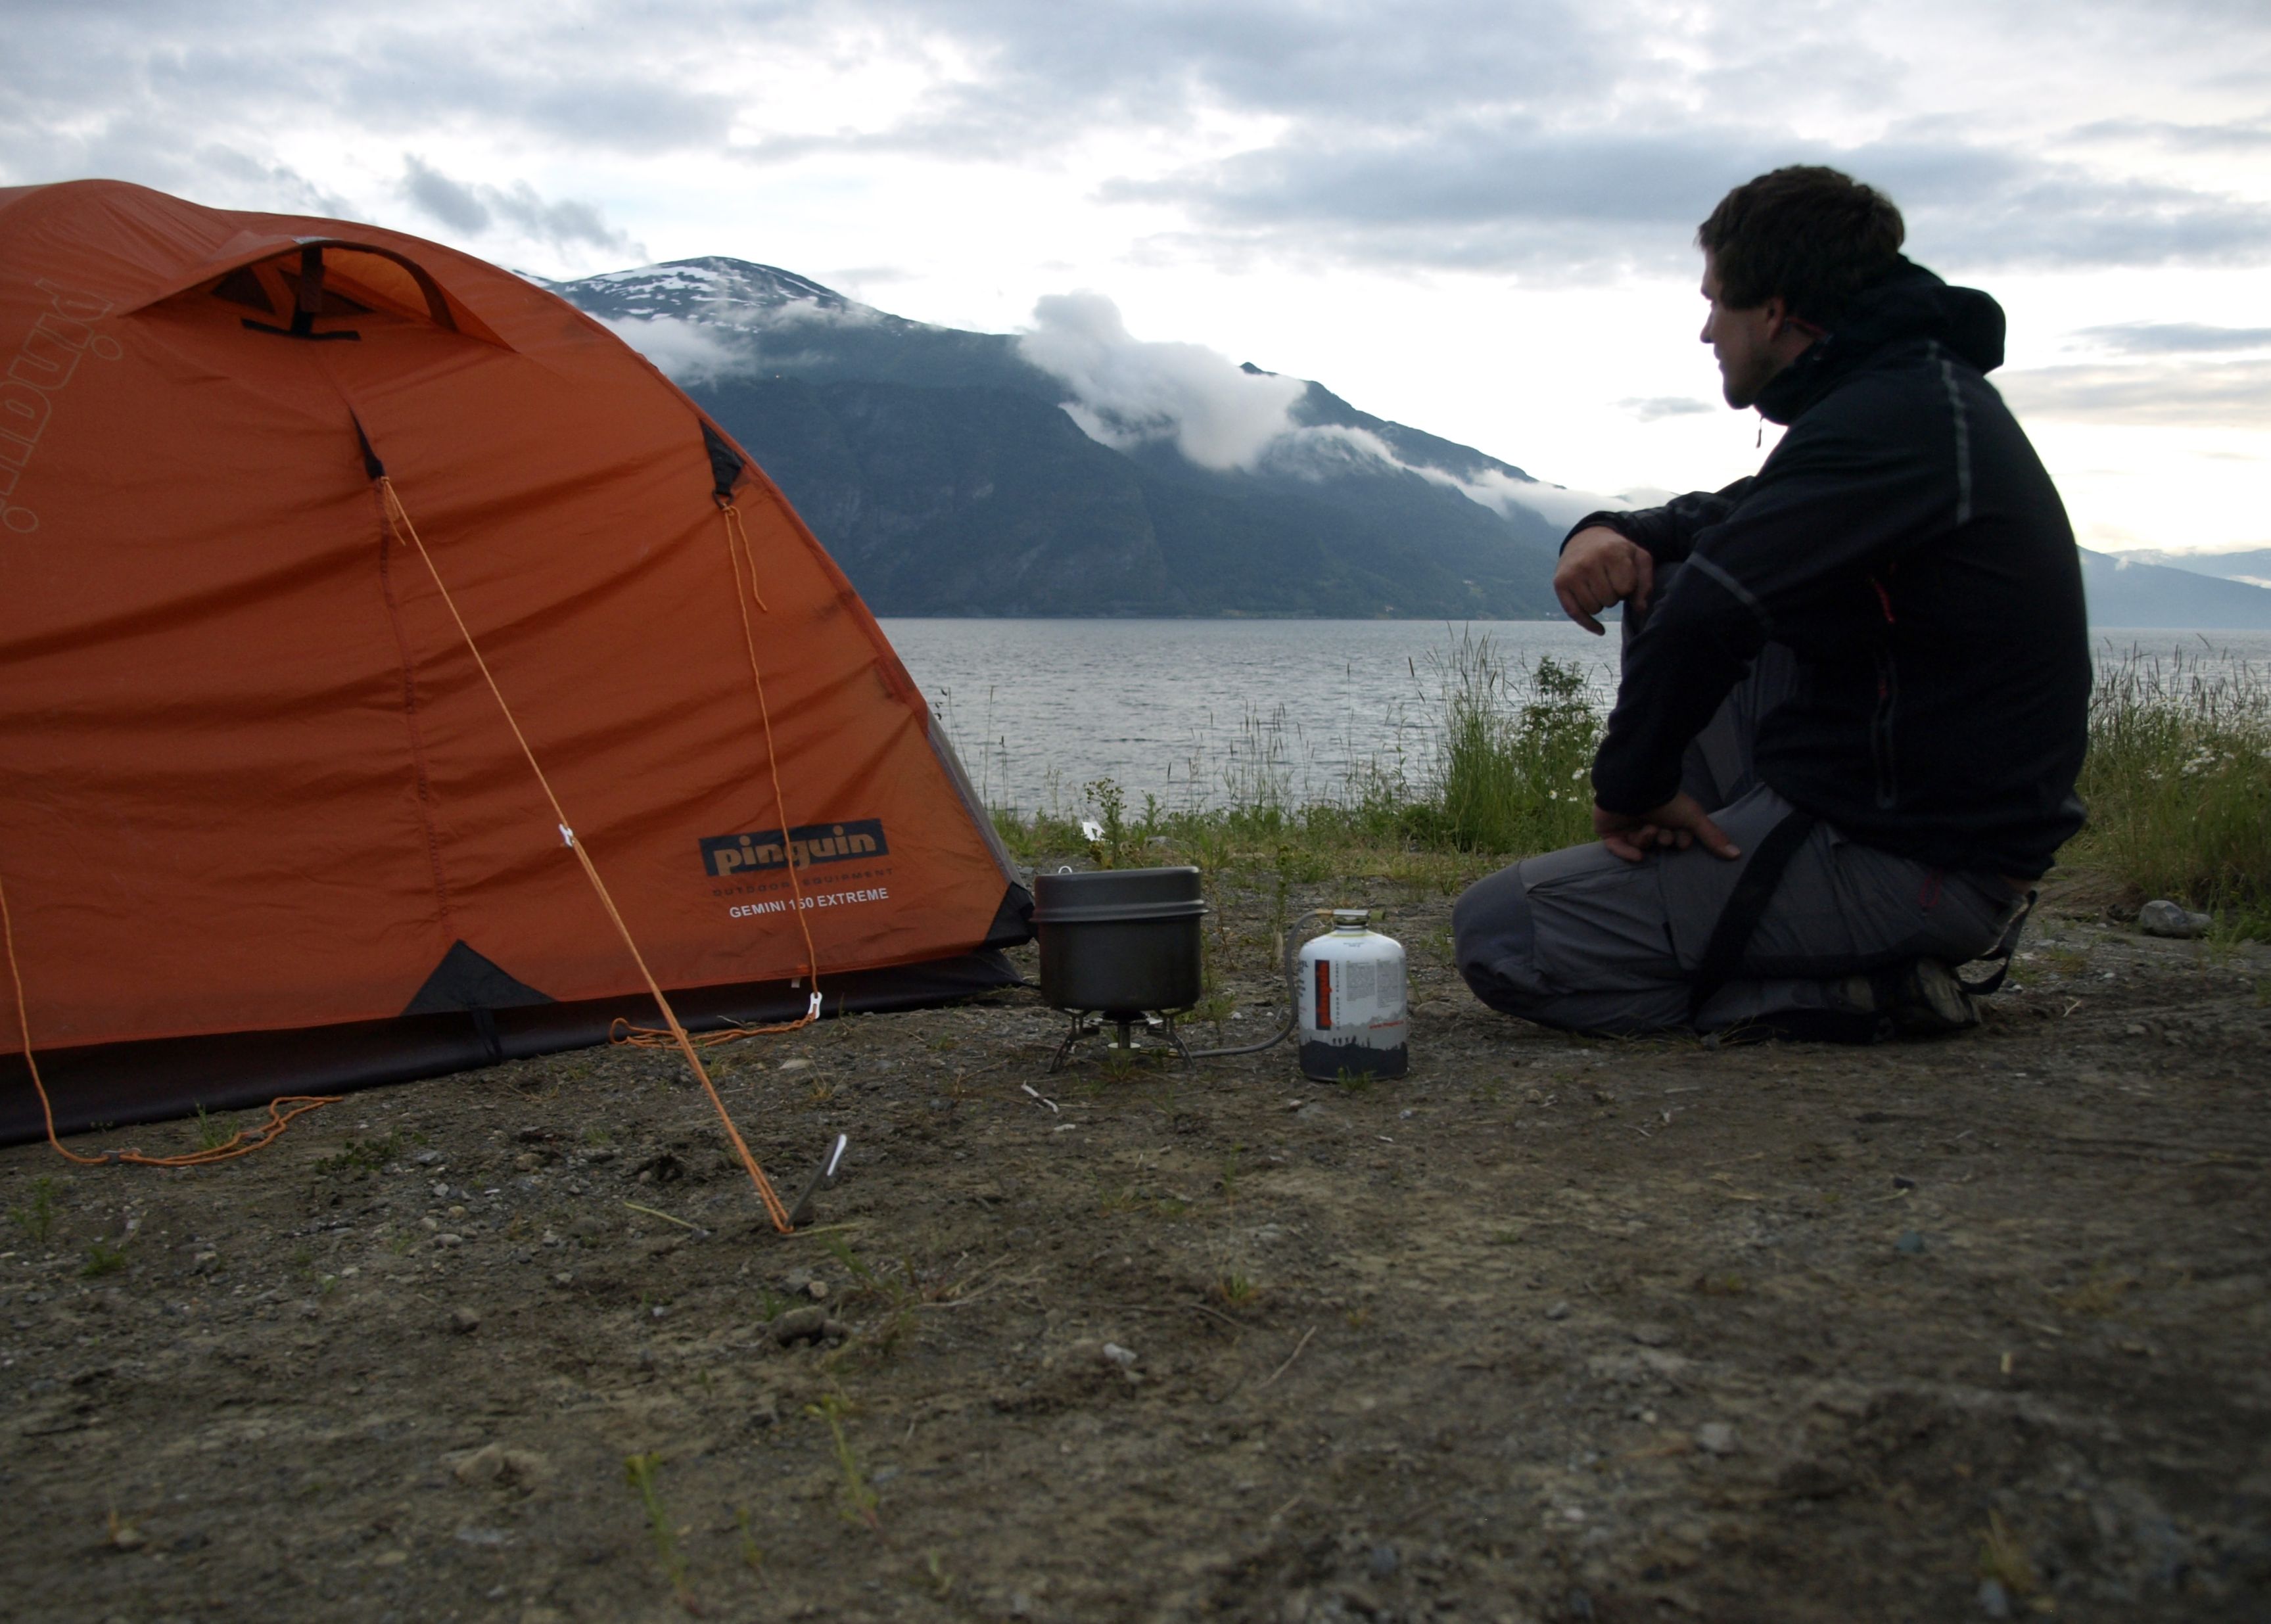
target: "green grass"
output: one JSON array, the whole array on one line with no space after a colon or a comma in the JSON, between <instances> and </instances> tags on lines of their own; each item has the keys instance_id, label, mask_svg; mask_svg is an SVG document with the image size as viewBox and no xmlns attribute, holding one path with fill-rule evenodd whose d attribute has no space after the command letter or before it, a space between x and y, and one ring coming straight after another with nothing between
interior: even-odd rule
<instances>
[{"instance_id":1,"label":"green grass","mask_svg":"<svg viewBox=\"0 0 2271 1624\"><path fill-rule=\"evenodd\" d=\"M659 1452L650 1451L624 1457L625 1481L639 1499L646 1517L658 1560L673 1589L682 1598L686 1594L686 1564L677 1544L675 1529L660 1492L659 1475L663 1462Z\"/></svg>"},{"instance_id":2,"label":"green grass","mask_svg":"<svg viewBox=\"0 0 2271 1624\"><path fill-rule=\"evenodd\" d=\"M10 1208L8 1216L16 1227L31 1241L44 1243L51 1234L58 1210L55 1196L55 1182L50 1175L41 1175L32 1181L30 1197L26 1206Z\"/></svg>"},{"instance_id":3,"label":"green grass","mask_svg":"<svg viewBox=\"0 0 2271 1624\"><path fill-rule=\"evenodd\" d=\"M2089 811L2089 825L2061 853L2062 864L2105 872L2153 897L2167 897L2215 913L2221 933L2271 940L2271 681L2250 667L2212 674L2180 655L2165 661L2133 657L2101 674L2090 710L2091 746L2079 788Z\"/></svg>"},{"instance_id":4,"label":"green grass","mask_svg":"<svg viewBox=\"0 0 2271 1624\"><path fill-rule=\"evenodd\" d=\"M1590 767L1605 719L1579 666L1546 657L1521 671L1486 637L1463 633L1413 674L1431 693L1436 748L1413 777L1403 757L1352 771L1331 794L1296 802L1277 732L1250 717L1211 797L1177 810L1105 778L1083 786L1081 807L1023 813L996 808L994 823L1015 857L1035 865L1081 860L1103 868L1188 863L1201 868L1216 915L1209 961L1232 954L1223 905L1225 884L1275 895L1275 926L1290 921L1293 888L1340 887L1349 900L1376 898L1381 883L1447 895L1513 859L1591 839ZM2180 654L2167 659L2133 659L2101 672L2089 713L2089 749L2079 789L2090 811L2089 826L2059 854L2060 864L2214 913L2217 940L2271 939L2271 677L2246 667L2212 672Z\"/></svg>"},{"instance_id":5,"label":"green grass","mask_svg":"<svg viewBox=\"0 0 2271 1624\"><path fill-rule=\"evenodd\" d=\"M91 1243L87 1258L78 1272L85 1278L100 1278L125 1270L128 1263L128 1255L123 1242L115 1245L97 1238Z\"/></svg>"},{"instance_id":6,"label":"green grass","mask_svg":"<svg viewBox=\"0 0 2271 1624\"><path fill-rule=\"evenodd\" d=\"M1603 720L1579 667L1545 658L1525 674L1513 671L1487 638L1462 635L1431 667L1444 746L1420 783L1411 782L1402 761L1372 763L1349 774L1333 794L1302 802L1292 799L1276 731L1250 719L1240 742L1231 748L1217 795L1203 804L1172 810L1150 793L1133 809L1128 792L1108 778L1083 786L1081 807L1026 813L994 808L995 828L1016 857L1031 864L1083 856L1098 868L1191 863L1216 887L1225 876L1273 888L1284 914L1292 886L1341 881L1381 881L1448 893L1504 859L1590 838L1589 767Z\"/></svg>"}]
</instances>

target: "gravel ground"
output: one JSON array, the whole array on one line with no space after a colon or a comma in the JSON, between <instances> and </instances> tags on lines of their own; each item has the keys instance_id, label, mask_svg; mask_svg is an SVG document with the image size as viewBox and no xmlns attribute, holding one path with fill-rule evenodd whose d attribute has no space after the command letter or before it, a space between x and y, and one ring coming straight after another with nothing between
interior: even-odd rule
<instances>
[{"instance_id":1,"label":"gravel ground","mask_svg":"<svg viewBox=\"0 0 2271 1624\"><path fill-rule=\"evenodd\" d=\"M358 1095L309 1117L262 1155L193 1173L68 1167L38 1144L0 1152L0 1485L10 1509L0 1613L26 1620L820 1619L1679 1620L2260 1619L2271 1614L2271 1321L2266 1293L2271 953L2147 940L2074 902L2046 915L1981 1032L1879 1049L1575 1040L1493 1016L1470 999L1448 965L1448 896L1361 880L1293 904L1381 903L1413 963L1413 1072L1364 1089L1301 1082L1286 1051L1185 1069L1102 1054L1047 1075L1061 1020L1024 991L948 1010L847 1019L721 1052L721 1087L761 1158L793 1186L834 1131L852 1136L850 1170L804 1233L775 1236L682 1065L666 1052L597 1050ZM1218 963L1252 965L1226 1038L1270 1030L1268 898L1230 890L1216 922ZM194 1123L84 1140L187 1149Z\"/></svg>"}]
</instances>

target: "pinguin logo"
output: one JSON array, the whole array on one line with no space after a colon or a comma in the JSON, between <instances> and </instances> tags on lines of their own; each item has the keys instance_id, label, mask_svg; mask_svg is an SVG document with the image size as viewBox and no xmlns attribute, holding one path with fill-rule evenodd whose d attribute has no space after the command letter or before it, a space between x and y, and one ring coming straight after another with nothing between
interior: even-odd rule
<instances>
[{"instance_id":1,"label":"pinguin logo","mask_svg":"<svg viewBox=\"0 0 2271 1624\"><path fill-rule=\"evenodd\" d=\"M848 860L889 854L882 820L869 819L794 827L788 831L786 844L779 829L700 839L700 846L706 872L713 876L786 868L792 861L800 870L815 863Z\"/></svg>"}]
</instances>

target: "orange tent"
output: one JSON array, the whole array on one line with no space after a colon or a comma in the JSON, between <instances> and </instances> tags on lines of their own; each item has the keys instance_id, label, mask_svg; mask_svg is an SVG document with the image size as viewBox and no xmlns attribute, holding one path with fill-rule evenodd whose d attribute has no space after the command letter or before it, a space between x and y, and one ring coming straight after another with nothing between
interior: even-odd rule
<instances>
[{"instance_id":1,"label":"orange tent","mask_svg":"<svg viewBox=\"0 0 2271 1624\"><path fill-rule=\"evenodd\" d=\"M828 1009L898 1007L1012 980L995 948L1027 939L1028 898L916 688L855 592L765 476L655 369L586 316L506 272L432 242L346 221L215 211L120 183L0 190L0 866L31 1036L64 1129L421 1076L601 1040L615 1016L652 1022L656 1006L566 840L593 859L652 971L689 1025L793 1016L807 1005L806 927ZM40 1131L22 1056L0 1071L0 1142ZM558 798L559 816L515 741L500 695Z\"/></svg>"}]
</instances>

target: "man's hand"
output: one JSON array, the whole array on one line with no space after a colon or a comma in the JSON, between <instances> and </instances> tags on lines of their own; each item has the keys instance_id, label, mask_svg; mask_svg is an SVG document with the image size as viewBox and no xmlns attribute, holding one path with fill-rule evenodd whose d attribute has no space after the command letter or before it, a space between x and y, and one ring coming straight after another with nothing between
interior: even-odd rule
<instances>
[{"instance_id":1,"label":"man's hand","mask_svg":"<svg viewBox=\"0 0 2271 1624\"><path fill-rule=\"evenodd\" d=\"M1592 525L1573 536L1562 550L1552 584L1558 598L1569 618L1597 636L1605 629L1596 616L1610 605L1627 601L1634 610L1645 610L1653 585L1653 557L1648 551L1605 525Z\"/></svg>"},{"instance_id":2,"label":"man's hand","mask_svg":"<svg viewBox=\"0 0 2271 1624\"><path fill-rule=\"evenodd\" d=\"M1643 815L1613 813L1596 804L1592 813L1594 825L1609 852L1629 862L1638 862L1650 848L1686 849L1697 841L1720 859L1739 858L1740 850L1719 830L1693 797L1683 792Z\"/></svg>"}]
</instances>

